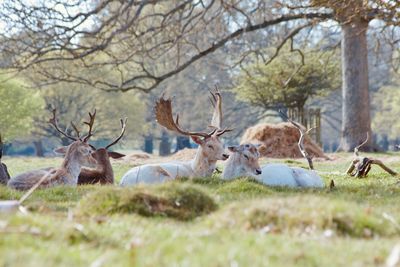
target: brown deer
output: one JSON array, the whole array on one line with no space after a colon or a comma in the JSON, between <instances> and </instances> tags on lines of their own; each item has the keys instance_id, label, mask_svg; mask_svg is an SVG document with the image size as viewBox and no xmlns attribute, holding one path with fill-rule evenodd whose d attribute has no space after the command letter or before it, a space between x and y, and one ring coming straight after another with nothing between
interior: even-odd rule
<instances>
[{"instance_id":1,"label":"brown deer","mask_svg":"<svg viewBox=\"0 0 400 267\"><path fill-rule=\"evenodd\" d=\"M193 132L182 129L179 123L179 114L174 121L172 113L172 108L171 99L165 99L162 97L156 102L155 111L157 121L160 125L173 132L186 136L190 136L195 143L199 145L195 158L187 162L174 162L158 164L149 164L132 168L122 177L120 186L128 186L140 183L160 183L180 177L203 177L210 176L215 169L217 160L226 160L230 156L226 154L219 137L232 129L220 129L222 120L221 107L222 96L217 89L216 92L212 93L213 98L214 112L211 127L214 129L210 132Z\"/></svg>"},{"instance_id":2,"label":"brown deer","mask_svg":"<svg viewBox=\"0 0 400 267\"><path fill-rule=\"evenodd\" d=\"M82 166L93 166L98 162L92 157L93 149L87 142L92 135L92 129L96 112L92 114L89 111L90 122L83 122L89 127L89 131L85 136L81 137L79 131L75 125L71 122L71 124L75 131L77 136L74 137L61 130L58 125L56 115L56 110L53 110L53 116L49 121L55 128L61 134L73 141L68 147L61 147L55 150L58 153L65 154L63 162L59 168L51 168L31 171L17 175L9 180L8 185L10 187L19 190L27 190L39 183L39 188L44 188L53 187L59 185L67 185L76 186L78 181L78 177ZM43 180L44 176L47 178Z\"/></svg>"},{"instance_id":3,"label":"brown deer","mask_svg":"<svg viewBox=\"0 0 400 267\"><path fill-rule=\"evenodd\" d=\"M96 151L91 154L96 159L97 163L95 169L87 168L82 168L78 178L78 185L89 184L98 184L96 183L105 184L114 184L114 175L110 160L110 157L115 159L120 158L126 156L116 152L108 151L109 148L119 142L123 136L125 132L127 119L124 120L120 119L122 129L120 135L112 142L103 148L96 149L94 146L90 145Z\"/></svg>"},{"instance_id":4,"label":"brown deer","mask_svg":"<svg viewBox=\"0 0 400 267\"><path fill-rule=\"evenodd\" d=\"M6 185L8 182L10 178L10 176L8 172L7 166L3 163L1 161L3 153L3 144L1 134L0 135L0 184L2 184Z\"/></svg>"}]
</instances>

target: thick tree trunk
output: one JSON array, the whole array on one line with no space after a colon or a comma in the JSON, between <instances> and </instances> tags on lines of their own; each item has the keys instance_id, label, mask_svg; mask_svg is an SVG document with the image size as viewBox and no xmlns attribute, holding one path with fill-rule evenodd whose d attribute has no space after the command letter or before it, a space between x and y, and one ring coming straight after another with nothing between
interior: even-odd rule
<instances>
[{"instance_id":1,"label":"thick tree trunk","mask_svg":"<svg viewBox=\"0 0 400 267\"><path fill-rule=\"evenodd\" d=\"M366 33L368 28L368 21L357 20L342 25L342 41L341 45L342 55L343 104L343 115L341 139L341 150L346 151L352 151L355 147L366 139L367 131L372 138L371 130L370 107L368 80L368 57ZM371 150L372 146L371 137L367 144L363 146L363 150Z\"/></svg>"}]
</instances>

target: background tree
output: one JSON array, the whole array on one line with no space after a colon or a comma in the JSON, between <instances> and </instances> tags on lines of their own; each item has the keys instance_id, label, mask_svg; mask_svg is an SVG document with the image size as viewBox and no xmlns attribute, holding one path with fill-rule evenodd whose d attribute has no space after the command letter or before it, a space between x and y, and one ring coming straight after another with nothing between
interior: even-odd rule
<instances>
[{"instance_id":1,"label":"background tree","mask_svg":"<svg viewBox=\"0 0 400 267\"><path fill-rule=\"evenodd\" d=\"M0 90L0 132L4 140L9 141L18 138L22 138L29 134L33 127L34 117L42 114L44 103L39 93L24 87L23 83L17 80L4 77L1 77Z\"/></svg>"},{"instance_id":2,"label":"background tree","mask_svg":"<svg viewBox=\"0 0 400 267\"><path fill-rule=\"evenodd\" d=\"M70 122L74 122L80 130L85 131L85 126L81 123L86 120L89 112L97 111L94 129L95 129L95 134L91 140L100 142L114 138L119 133L120 129L119 118L128 118L127 128L124 136L124 140L130 140L132 145L139 138L144 126L144 114L146 111L143 104L139 99L138 95L129 93L125 94L120 94L113 92L106 92L85 87L86 86L72 86L69 84L58 84L57 87L48 87L40 89L40 94L44 97L47 112L35 118L33 132L38 139L35 141L56 137L64 145L70 144L70 140L59 135L55 129L49 125L48 120L51 115L52 108L56 108L59 119L59 124L62 129L68 129L67 132L73 131ZM40 144L35 147L40 150Z\"/></svg>"},{"instance_id":3,"label":"background tree","mask_svg":"<svg viewBox=\"0 0 400 267\"><path fill-rule=\"evenodd\" d=\"M51 81L65 81L84 84L105 90L125 91L134 89L148 92L194 63L218 50L228 48L238 53L231 53L237 60L230 62L234 67L239 62L243 62L248 55L257 54L257 46L252 45L246 37L254 32L262 39L273 28L291 28L290 32L286 35L276 39L278 48L284 43L293 39L304 29L316 27L322 22L339 25L341 30L343 95L342 146L343 150L350 150L364 138L366 132L371 132L369 108L367 43L366 33L371 20L380 20L385 27L393 28L399 25L399 13L400 3L396 1L365 1L361 0L347 1L336 0L282 1L259 0L255 1L234 0L206 1L122 1L104 0L96 2L80 1L71 2L63 0L41 2L29 3L24 1L4 0L0 13L0 19L4 29L2 33L3 40L1 48L8 66L13 66L24 69L35 65L39 73ZM55 60L72 62L77 66L68 70L44 67L42 63ZM103 75L94 80L86 77L81 68L95 70L101 68L120 75ZM247 39L243 48L242 38Z\"/></svg>"},{"instance_id":4,"label":"background tree","mask_svg":"<svg viewBox=\"0 0 400 267\"><path fill-rule=\"evenodd\" d=\"M277 109L283 107L295 109L302 111L309 97L327 95L329 91L340 88L340 69L338 63L334 58L332 52L320 53L311 53L305 58L296 54L287 52L288 53L281 53L274 61L267 65L260 63L254 63L240 73L241 74L237 77L238 85L233 89L240 100L246 101L255 106L261 107L266 110L273 109Z\"/></svg>"},{"instance_id":5,"label":"background tree","mask_svg":"<svg viewBox=\"0 0 400 267\"><path fill-rule=\"evenodd\" d=\"M399 138L400 134L400 124L398 118L400 115L400 108L399 104L400 98L399 89L400 91L400 86L398 82L394 81L391 85L385 86L378 91L373 94L372 106L373 108L372 125L375 130L375 133L381 136L381 139L385 139L385 136L394 143Z\"/></svg>"}]
</instances>

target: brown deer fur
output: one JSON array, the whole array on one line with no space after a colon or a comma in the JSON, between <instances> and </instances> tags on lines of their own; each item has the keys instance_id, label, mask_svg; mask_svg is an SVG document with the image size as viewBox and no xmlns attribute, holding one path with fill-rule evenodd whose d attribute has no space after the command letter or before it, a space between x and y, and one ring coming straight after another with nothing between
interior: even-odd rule
<instances>
[{"instance_id":1,"label":"brown deer fur","mask_svg":"<svg viewBox=\"0 0 400 267\"><path fill-rule=\"evenodd\" d=\"M3 163L1 161L3 153L3 143L0 134L0 184L2 184L6 185L10 178L10 176L8 172L7 166Z\"/></svg>"},{"instance_id":2,"label":"brown deer fur","mask_svg":"<svg viewBox=\"0 0 400 267\"><path fill-rule=\"evenodd\" d=\"M50 174L48 179L42 182L39 188L46 188L61 185L71 185L73 186L77 184L79 174L83 165L87 165L88 166L96 164L96 160L92 156L93 149L86 143L80 140L75 141L66 148L65 155L63 162L59 168L36 170L18 175L14 177L8 182L8 186L14 189L21 190L28 190L33 186L45 175ZM62 148L63 152L64 152L65 148Z\"/></svg>"},{"instance_id":3,"label":"brown deer fur","mask_svg":"<svg viewBox=\"0 0 400 267\"><path fill-rule=\"evenodd\" d=\"M94 184L98 183L103 184L114 184L114 175L111 163L109 157L116 159L126 156L116 152L107 151L107 148L100 148L95 151L92 155L97 161L96 167L95 169L87 168L82 168L78 180L78 185L87 184Z\"/></svg>"},{"instance_id":4,"label":"brown deer fur","mask_svg":"<svg viewBox=\"0 0 400 267\"><path fill-rule=\"evenodd\" d=\"M91 146L96 151L91 155L97 160L97 164L95 169L86 168L82 168L81 172L78 179L78 184L94 184L98 183L103 184L114 184L114 175L110 160L110 156L115 159L120 158L126 155L115 152L107 151L110 147L118 143L122 138L125 132L127 119L120 119L121 129L120 135L114 140L109 144L106 147L97 149L95 147Z\"/></svg>"}]
</instances>

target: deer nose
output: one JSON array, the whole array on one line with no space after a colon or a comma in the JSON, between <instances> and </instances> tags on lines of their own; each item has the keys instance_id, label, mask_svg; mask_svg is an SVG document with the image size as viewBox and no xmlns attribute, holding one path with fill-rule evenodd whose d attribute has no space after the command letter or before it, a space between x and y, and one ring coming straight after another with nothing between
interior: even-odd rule
<instances>
[{"instance_id":1,"label":"deer nose","mask_svg":"<svg viewBox=\"0 0 400 267\"><path fill-rule=\"evenodd\" d=\"M256 174L259 175L263 172L259 169L256 169Z\"/></svg>"},{"instance_id":2,"label":"deer nose","mask_svg":"<svg viewBox=\"0 0 400 267\"><path fill-rule=\"evenodd\" d=\"M229 157L229 155L228 154L224 154L222 155L224 159L228 159Z\"/></svg>"}]
</instances>

